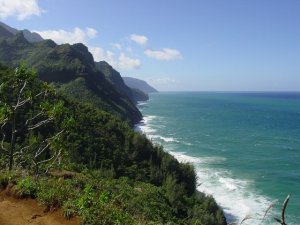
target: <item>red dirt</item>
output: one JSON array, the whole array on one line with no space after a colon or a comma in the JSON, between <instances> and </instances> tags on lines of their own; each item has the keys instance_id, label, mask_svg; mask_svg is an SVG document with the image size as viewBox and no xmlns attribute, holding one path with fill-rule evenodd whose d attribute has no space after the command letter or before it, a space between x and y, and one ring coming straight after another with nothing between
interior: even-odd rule
<instances>
[{"instance_id":1,"label":"red dirt","mask_svg":"<svg viewBox=\"0 0 300 225\"><path fill-rule=\"evenodd\" d=\"M78 218L74 218L70 220L66 220L63 216L61 211L59 210L47 212L44 212L45 207L39 206L35 200L31 199L19 199L9 196L9 192L4 191L0 193L0 225L79 225L80 223Z\"/></svg>"}]
</instances>

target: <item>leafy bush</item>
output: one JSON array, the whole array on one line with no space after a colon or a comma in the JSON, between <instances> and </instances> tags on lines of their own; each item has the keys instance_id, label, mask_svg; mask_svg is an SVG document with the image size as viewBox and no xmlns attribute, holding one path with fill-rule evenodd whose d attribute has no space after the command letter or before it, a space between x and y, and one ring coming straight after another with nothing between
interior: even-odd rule
<instances>
[{"instance_id":1,"label":"leafy bush","mask_svg":"<svg viewBox=\"0 0 300 225\"><path fill-rule=\"evenodd\" d=\"M72 187L71 182L59 179L44 179L39 182L39 185L37 195L38 200L43 204L46 205L51 208L61 207L66 200L74 198L80 193L77 190Z\"/></svg>"},{"instance_id":2,"label":"leafy bush","mask_svg":"<svg viewBox=\"0 0 300 225\"><path fill-rule=\"evenodd\" d=\"M4 170L0 171L0 190L2 190L6 188L9 183L16 184L18 175L16 172L17 171L7 171L5 170L3 171Z\"/></svg>"},{"instance_id":3,"label":"leafy bush","mask_svg":"<svg viewBox=\"0 0 300 225\"><path fill-rule=\"evenodd\" d=\"M76 204L76 201L74 199L70 199L66 201L63 204L62 208L64 217L68 219L70 219L77 215L78 215L78 208Z\"/></svg>"},{"instance_id":4,"label":"leafy bush","mask_svg":"<svg viewBox=\"0 0 300 225\"><path fill-rule=\"evenodd\" d=\"M134 224L133 220L128 213L117 207L112 200L111 196L110 196L109 192L105 191L98 193L93 189L92 185L88 184L84 189L83 195L78 199L77 203L78 211L82 218L82 224L87 225L113 225Z\"/></svg>"},{"instance_id":5,"label":"leafy bush","mask_svg":"<svg viewBox=\"0 0 300 225\"><path fill-rule=\"evenodd\" d=\"M15 193L20 197L23 198L29 197L34 198L36 196L37 186L36 182L30 177L25 177L27 178L22 179L17 182L17 184L14 188Z\"/></svg>"}]
</instances>

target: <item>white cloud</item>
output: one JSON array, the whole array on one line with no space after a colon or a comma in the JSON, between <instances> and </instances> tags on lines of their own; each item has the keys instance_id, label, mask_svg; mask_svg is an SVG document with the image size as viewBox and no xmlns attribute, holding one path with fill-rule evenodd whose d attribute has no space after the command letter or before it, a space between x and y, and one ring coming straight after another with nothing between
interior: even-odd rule
<instances>
[{"instance_id":1,"label":"white cloud","mask_svg":"<svg viewBox=\"0 0 300 225\"><path fill-rule=\"evenodd\" d=\"M180 82L177 80L173 79L169 77L163 77L159 78L146 78L146 81L154 85L164 85L177 84Z\"/></svg>"},{"instance_id":2,"label":"white cloud","mask_svg":"<svg viewBox=\"0 0 300 225\"><path fill-rule=\"evenodd\" d=\"M96 32L98 31L93 28L86 27L88 28L86 28L87 34L87 36L90 38L95 38L96 37L98 32Z\"/></svg>"},{"instance_id":3,"label":"white cloud","mask_svg":"<svg viewBox=\"0 0 300 225\"><path fill-rule=\"evenodd\" d=\"M147 49L149 50L144 51L145 55L151 58L154 58L158 60L166 60L166 61L170 60L181 59L182 57L182 56L179 50L176 49L164 48L161 50L153 50Z\"/></svg>"},{"instance_id":4,"label":"white cloud","mask_svg":"<svg viewBox=\"0 0 300 225\"><path fill-rule=\"evenodd\" d=\"M122 49L122 48L121 44L117 43L113 43L115 44L111 44L113 48L114 48L121 51Z\"/></svg>"},{"instance_id":5,"label":"white cloud","mask_svg":"<svg viewBox=\"0 0 300 225\"><path fill-rule=\"evenodd\" d=\"M93 28L86 27L88 28L82 29L77 27L72 31L60 30L56 30L34 31L36 32L46 39L53 39L56 43L60 44L67 43L71 44L78 43L83 43L88 46L89 50L93 56L95 61L101 61L103 60L107 62L117 69L125 69L123 70L138 69L141 65L141 61L137 58L133 58L128 56L123 52L119 52L122 51L122 46L117 43L112 45L112 47L119 50L118 54L113 53L112 51L106 50L100 47L94 47L89 44L89 40L95 38L98 32Z\"/></svg>"},{"instance_id":6,"label":"white cloud","mask_svg":"<svg viewBox=\"0 0 300 225\"><path fill-rule=\"evenodd\" d=\"M140 60L136 58L132 58L127 56L123 53L121 53L118 59L118 63L117 67L123 69L136 69L140 68L141 64Z\"/></svg>"},{"instance_id":7,"label":"white cloud","mask_svg":"<svg viewBox=\"0 0 300 225\"><path fill-rule=\"evenodd\" d=\"M142 46L146 45L148 41L148 38L147 37L142 35L133 34L130 36L130 40L131 40Z\"/></svg>"},{"instance_id":8,"label":"white cloud","mask_svg":"<svg viewBox=\"0 0 300 225\"><path fill-rule=\"evenodd\" d=\"M87 44L88 40L96 37L97 33L97 30L90 28L82 29L78 27L75 27L73 31L59 30L53 30L37 31L33 31L39 34L45 39L51 39L55 41L55 42L59 44L68 43L72 44L77 43L82 43Z\"/></svg>"},{"instance_id":9,"label":"white cloud","mask_svg":"<svg viewBox=\"0 0 300 225\"><path fill-rule=\"evenodd\" d=\"M96 61L106 61L110 64L114 64L115 62L114 58L114 54L110 51L106 51L99 47L89 47L89 51L93 54L95 62Z\"/></svg>"},{"instance_id":10,"label":"white cloud","mask_svg":"<svg viewBox=\"0 0 300 225\"><path fill-rule=\"evenodd\" d=\"M23 20L28 18L33 15L39 16L40 15L45 12L45 11L40 8L38 4L38 0L0 0L0 19L4 19L8 17L15 17L19 20Z\"/></svg>"},{"instance_id":11,"label":"white cloud","mask_svg":"<svg viewBox=\"0 0 300 225\"><path fill-rule=\"evenodd\" d=\"M107 62L114 67L114 68L119 69L127 70L136 69L140 68L141 64L140 60L136 58L132 58L128 56L126 56L123 52L118 56L116 56L113 52L105 50L99 47L89 47L89 49L93 55L96 62L97 61L103 61L103 60Z\"/></svg>"}]
</instances>

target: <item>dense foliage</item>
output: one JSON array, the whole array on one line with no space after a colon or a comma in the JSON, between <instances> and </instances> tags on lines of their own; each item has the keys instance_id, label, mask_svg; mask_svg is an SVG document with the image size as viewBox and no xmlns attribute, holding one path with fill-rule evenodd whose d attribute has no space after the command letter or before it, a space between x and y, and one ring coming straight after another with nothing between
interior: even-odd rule
<instances>
[{"instance_id":1,"label":"dense foliage","mask_svg":"<svg viewBox=\"0 0 300 225\"><path fill-rule=\"evenodd\" d=\"M181 224L214 225L225 224L223 214L212 197L207 197L200 193L195 196L189 197L186 196L184 202L188 214L184 217L180 217L169 192L168 187L164 186L156 186L152 184L133 180L125 177L114 179L109 176L102 170L90 170L80 173L73 173L72 176L62 179L65 174L62 170L60 174L50 173L48 177L43 177L37 180L27 174L26 179L20 171L8 172L2 172L0 176L0 190L6 187L13 185L12 193L20 197L26 198L29 197L36 198L41 203L47 206L48 211L49 209L61 207L65 217L69 219L75 216L80 216L82 224L87 225L112 224Z\"/></svg>"},{"instance_id":2,"label":"dense foliage","mask_svg":"<svg viewBox=\"0 0 300 225\"><path fill-rule=\"evenodd\" d=\"M20 61L33 68L38 71L39 78L45 81L55 83L60 86L69 95L76 98L80 97L82 102L89 102L98 107L103 107L109 112L122 117L122 119L130 121L132 124L137 122L143 117L135 105L135 101L129 88L124 85L118 85L114 82L110 82L106 77L96 66L92 54L89 52L87 47L80 43L72 45L66 44L58 45L50 39L35 43L31 43L27 41L22 32L21 32L12 37L7 37L0 41L0 62L4 63L11 66L19 66ZM119 74L115 74L114 79L122 80ZM78 77L83 82L77 82ZM129 94L124 94L125 88Z\"/></svg>"},{"instance_id":3,"label":"dense foliage","mask_svg":"<svg viewBox=\"0 0 300 225\"><path fill-rule=\"evenodd\" d=\"M30 103L28 111L19 114L19 124L31 118L30 109L37 109L47 99L49 110L59 102L64 108L60 113L57 121L43 124L43 129L36 133L29 135L25 133L16 139L15 146L20 148L28 143L34 151L40 147L31 144L32 137L38 137L33 140L41 140L66 128L68 132L62 132L59 139L49 143L46 149L41 155L44 160L52 158L56 148L64 150L57 160L51 163L52 167L59 170L66 169L74 172L66 177L71 179L60 179L48 177L42 177L37 182L28 177L24 179L4 174L0 177L0 185L5 186L10 182L16 185L16 191L21 196L32 196L51 207L63 207L66 216L79 215L82 219L82 224L166 224L205 224L210 225L225 224L225 220L221 211L212 198L207 197L200 193L196 192L196 178L193 166L189 164L180 163L171 155L163 151L162 147L153 145L144 135L134 132L128 123L113 114L103 111L92 102L84 103L79 99L72 98L62 89L59 93L55 93ZM15 71L1 65L0 70L0 83L5 85L13 82ZM41 93L47 87L34 76L29 82L31 86L31 92ZM26 169L29 174L33 172L30 160L23 163L19 163L17 168ZM1 110L7 105L14 105L12 98L1 98ZM1 147L2 170L6 168L7 164ZM69 193L71 187L76 187L76 191ZM32 74L24 69L23 74ZM83 77L77 82L86 82ZM31 159L34 155L29 154L27 158ZM26 78L19 76L21 81ZM4 140L4 146L8 143Z\"/></svg>"}]
</instances>

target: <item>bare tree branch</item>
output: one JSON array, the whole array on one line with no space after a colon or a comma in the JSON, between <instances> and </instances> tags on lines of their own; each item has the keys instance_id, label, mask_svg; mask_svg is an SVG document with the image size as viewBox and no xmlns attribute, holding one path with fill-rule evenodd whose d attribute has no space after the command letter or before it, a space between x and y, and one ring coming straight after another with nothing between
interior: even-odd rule
<instances>
[{"instance_id":1,"label":"bare tree branch","mask_svg":"<svg viewBox=\"0 0 300 225\"><path fill-rule=\"evenodd\" d=\"M8 121L7 117L3 122L2 126L1 124L2 139L1 143L1 147L3 150L8 152L8 148L7 150L4 146L4 143L6 136L4 129L4 128Z\"/></svg>"},{"instance_id":2,"label":"bare tree branch","mask_svg":"<svg viewBox=\"0 0 300 225\"><path fill-rule=\"evenodd\" d=\"M52 121L54 118L52 115L51 117L50 117L47 119L39 122L33 125L28 127L28 130L33 130L43 125L44 124L46 124Z\"/></svg>"},{"instance_id":3,"label":"bare tree branch","mask_svg":"<svg viewBox=\"0 0 300 225\"><path fill-rule=\"evenodd\" d=\"M240 223L240 225L245 221L253 218L252 217L251 215L248 215L244 217L244 218Z\"/></svg>"},{"instance_id":4,"label":"bare tree branch","mask_svg":"<svg viewBox=\"0 0 300 225\"><path fill-rule=\"evenodd\" d=\"M42 148L43 147L39 147L39 148L34 157L36 158L42 154L50 145L50 143L46 143L48 144L46 146Z\"/></svg>"},{"instance_id":5,"label":"bare tree branch","mask_svg":"<svg viewBox=\"0 0 300 225\"><path fill-rule=\"evenodd\" d=\"M41 112L37 114L31 118L27 119L25 123L26 127L27 126L29 122L34 120L41 115L45 114L42 112Z\"/></svg>"},{"instance_id":6,"label":"bare tree branch","mask_svg":"<svg viewBox=\"0 0 300 225\"><path fill-rule=\"evenodd\" d=\"M54 153L53 156L51 158L40 161L35 164L37 165L41 165L39 164L45 163L50 161L56 157L57 158L59 154L60 156L61 151L60 149L58 154L57 155L55 151L55 155Z\"/></svg>"},{"instance_id":7,"label":"bare tree branch","mask_svg":"<svg viewBox=\"0 0 300 225\"><path fill-rule=\"evenodd\" d=\"M18 109L17 108L22 106L30 101L30 98L28 98L18 103L16 104L18 105L13 106L14 109Z\"/></svg>"},{"instance_id":8,"label":"bare tree branch","mask_svg":"<svg viewBox=\"0 0 300 225\"><path fill-rule=\"evenodd\" d=\"M47 90L43 91L42 91L34 96L35 97L37 97L43 94L46 94L47 92Z\"/></svg>"},{"instance_id":9,"label":"bare tree branch","mask_svg":"<svg viewBox=\"0 0 300 225\"><path fill-rule=\"evenodd\" d=\"M15 111L16 109L17 108L25 104L27 100L25 100L21 102L20 103L21 99L21 94L22 94L24 90L27 85L27 81L25 81L22 87L19 92L17 100L17 104L14 106L13 107Z\"/></svg>"},{"instance_id":10,"label":"bare tree branch","mask_svg":"<svg viewBox=\"0 0 300 225\"><path fill-rule=\"evenodd\" d=\"M47 174L48 171L53 165L61 154L62 150L60 149L58 153L57 152L56 157L51 164L47 167L46 172Z\"/></svg>"},{"instance_id":11,"label":"bare tree branch","mask_svg":"<svg viewBox=\"0 0 300 225\"><path fill-rule=\"evenodd\" d=\"M275 206L278 201L279 200L275 200L275 201L271 203L265 212L265 213L262 219L261 224L262 224L266 216L271 209Z\"/></svg>"},{"instance_id":12,"label":"bare tree branch","mask_svg":"<svg viewBox=\"0 0 300 225\"><path fill-rule=\"evenodd\" d=\"M285 220L285 211L288 203L289 201L290 195L289 193L285 200L282 207L281 218L282 219L274 218L274 219L282 225L286 225Z\"/></svg>"}]
</instances>

